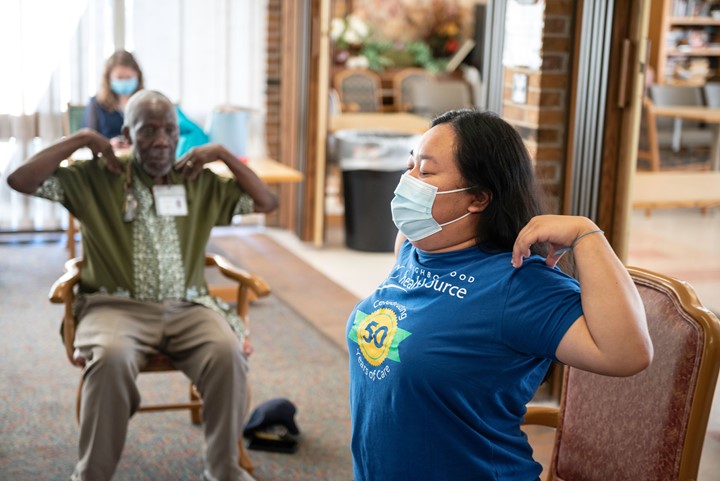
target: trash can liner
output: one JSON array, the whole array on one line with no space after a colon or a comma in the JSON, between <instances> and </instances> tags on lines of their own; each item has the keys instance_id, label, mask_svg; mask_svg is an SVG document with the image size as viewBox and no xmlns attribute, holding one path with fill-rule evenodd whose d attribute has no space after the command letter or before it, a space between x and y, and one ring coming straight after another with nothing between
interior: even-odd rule
<instances>
[{"instance_id":1,"label":"trash can liner","mask_svg":"<svg viewBox=\"0 0 720 481\"><path fill-rule=\"evenodd\" d=\"M336 133L337 151L341 170L364 170L391 171L406 170L410 152L416 145L420 139L419 135L388 131L348 130L341 130Z\"/></svg>"},{"instance_id":2,"label":"trash can liner","mask_svg":"<svg viewBox=\"0 0 720 481\"><path fill-rule=\"evenodd\" d=\"M345 240L348 247L357 250L375 252L393 252L397 231L391 216L390 204L401 175L407 170L410 152L418 143L420 136L411 134L395 132L362 130L341 130L336 133L337 148L340 169L343 177L343 194L345 206Z\"/></svg>"}]
</instances>

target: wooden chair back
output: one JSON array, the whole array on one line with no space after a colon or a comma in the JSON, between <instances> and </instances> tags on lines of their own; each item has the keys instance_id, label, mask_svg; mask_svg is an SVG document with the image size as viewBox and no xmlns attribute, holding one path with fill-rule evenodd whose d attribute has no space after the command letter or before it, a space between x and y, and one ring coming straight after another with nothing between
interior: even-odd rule
<instances>
[{"instance_id":1,"label":"wooden chair back","mask_svg":"<svg viewBox=\"0 0 720 481\"><path fill-rule=\"evenodd\" d=\"M628 268L643 300L654 347L654 358L650 367L635 376L620 378L602 376L566 367L560 408L529 407L526 422L530 424L554 425L557 429L551 464L547 479L596 481L614 479L653 480L697 480L701 454L720 365L720 320L704 307L688 284L644 269Z\"/></svg>"},{"instance_id":2,"label":"wooden chair back","mask_svg":"<svg viewBox=\"0 0 720 481\"><path fill-rule=\"evenodd\" d=\"M382 110L382 102L381 79L379 75L371 70L363 69L343 69L335 74L333 80L333 85L339 95L343 112L378 112Z\"/></svg>"},{"instance_id":3,"label":"wooden chair back","mask_svg":"<svg viewBox=\"0 0 720 481\"><path fill-rule=\"evenodd\" d=\"M393 103L396 110L402 112L415 112L413 92L414 84L434 81L434 75L430 72L421 68L404 68L396 73L393 77L392 81L393 87Z\"/></svg>"},{"instance_id":4,"label":"wooden chair back","mask_svg":"<svg viewBox=\"0 0 720 481\"><path fill-rule=\"evenodd\" d=\"M208 253L205 260L206 266L215 266L223 276L237 284L230 299L227 294L228 290L223 286L209 286L210 293L222 298L225 302L235 302L237 315L248 325L249 321L249 305L252 300L269 295L271 291L263 279L235 266L223 256ZM66 356L71 364L76 365L74 358L74 341L77 323L73 310L76 287L80 279L82 260L74 257L65 263L65 273L55 281L50 290L49 296L50 302L64 305L63 325L62 330ZM189 401L148 405L141 405L138 411L147 412L170 410L189 410L192 424L202 423L202 401L196 388L190 382ZM162 353L151 357L140 373L177 371L170 358ZM238 442L239 456L239 464L252 475L253 466L241 438ZM76 418L79 418L83 378L81 375L76 397Z\"/></svg>"},{"instance_id":5,"label":"wooden chair back","mask_svg":"<svg viewBox=\"0 0 720 481\"><path fill-rule=\"evenodd\" d=\"M425 117L432 118L445 112L451 110L473 107L472 95L470 85L463 80L440 80L442 81L422 82L417 82L411 85L413 100L414 112Z\"/></svg>"},{"instance_id":6,"label":"wooden chair back","mask_svg":"<svg viewBox=\"0 0 720 481\"><path fill-rule=\"evenodd\" d=\"M86 107L84 104L78 104L68 103L66 110L63 115L63 134L66 136L76 132L82 128Z\"/></svg>"}]
</instances>

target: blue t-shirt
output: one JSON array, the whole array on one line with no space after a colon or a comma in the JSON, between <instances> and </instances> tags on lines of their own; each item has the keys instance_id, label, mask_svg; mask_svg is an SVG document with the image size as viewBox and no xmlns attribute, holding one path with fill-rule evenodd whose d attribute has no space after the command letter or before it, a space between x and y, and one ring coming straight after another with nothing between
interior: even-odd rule
<instances>
[{"instance_id":1,"label":"blue t-shirt","mask_svg":"<svg viewBox=\"0 0 720 481\"><path fill-rule=\"evenodd\" d=\"M358 303L349 319L347 327L350 362L350 397L355 481L427 480L537 480L542 467L532 459L532 450L520 426L529 403L555 357L556 348L569 327L583 314L578 282L557 269L549 268L538 255L526 260L520 270L511 266L511 253L473 248L441 254L424 253L405 241L391 274L368 298Z\"/></svg>"}]
</instances>

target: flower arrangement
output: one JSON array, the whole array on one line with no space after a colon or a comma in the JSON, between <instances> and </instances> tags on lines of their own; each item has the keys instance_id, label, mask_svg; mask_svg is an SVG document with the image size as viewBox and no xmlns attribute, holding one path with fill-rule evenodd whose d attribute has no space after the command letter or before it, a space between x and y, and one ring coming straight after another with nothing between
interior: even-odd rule
<instances>
[{"instance_id":1,"label":"flower arrangement","mask_svg":"<svg viewBox=\"0 0 720 481\"><path fill-rule=\"evenodd\" d=\"M342 18L335 18L331 20L330 29L330 39L334 42L336 47L340 49L355 49L359 50L365 42L369 36L370 30L365 22L356 15L350 14Z\"/></svg>"},{"instance_id":2,"label":"flower arrangement","mask_svg":"<svg viewBox=\"0 0 720 481\"><path fill-rule=\"evenodd\" d=\"M366 68L376 71L380 71L390 67L402 67L415 66L423 68L431 72L438 72L444 70L447 60L443 59L434 58L428 45L422 41L415 41L403 43L394 43L387 41L368 41L361 50L360 55L366 59L367 63Z\"/></svg>"},{"instance_id":3,"label":"flower arrangement","mask_svg":"<svg viewBox=\"0 0 720 481\"><path fill-rule=\"evenodd\" d=\"M444 0L433 0L430 7L427 17L433 19L424 37L426 42L430 48L434 57L439 58L446 58L452 56L459 48L461 43L460 39L462 31L462 21L460 9L455 2Z\"/></svg>"}]
</instances>

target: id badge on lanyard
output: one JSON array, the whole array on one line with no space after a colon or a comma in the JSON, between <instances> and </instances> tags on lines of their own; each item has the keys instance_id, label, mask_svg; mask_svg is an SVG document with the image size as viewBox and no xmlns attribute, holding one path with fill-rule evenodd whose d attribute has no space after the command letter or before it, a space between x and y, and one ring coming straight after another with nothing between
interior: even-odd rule
<instances>
[{"instance_id":1,"label":"id badge on lanyard","mask_svg":"<svg viewBox=\"0 0 720 481\"><path fill-rule=\"evenodd\" d=\"M188 212L187 206L186 191L184 185L154 185L152 189L155 202L155 207L157 215L162 216L186 216Z\"/></svg>"}]
</instances>

